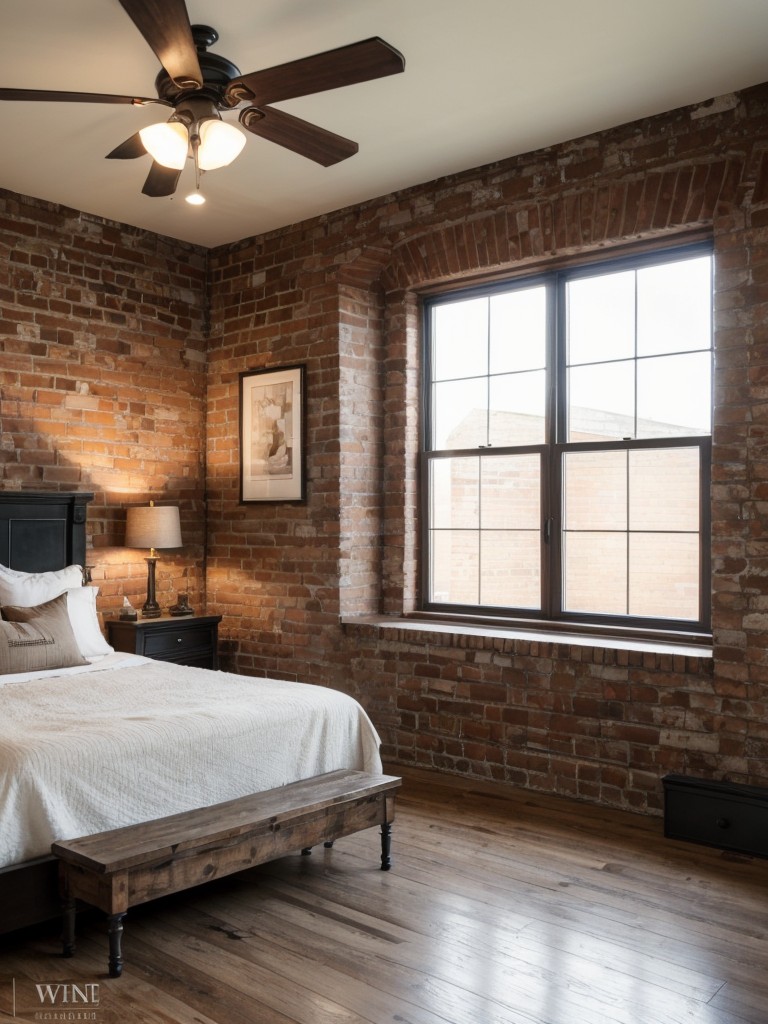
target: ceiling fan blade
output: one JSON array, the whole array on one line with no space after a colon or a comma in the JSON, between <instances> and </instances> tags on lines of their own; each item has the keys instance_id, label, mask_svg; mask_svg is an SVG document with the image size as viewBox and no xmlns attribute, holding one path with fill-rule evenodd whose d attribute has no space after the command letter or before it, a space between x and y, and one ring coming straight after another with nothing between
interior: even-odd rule
<instances>
[{"instance_id":1,"label":"ceiling fan blade","mask_svg":"<svg viewBox=\"0 0 768 1024\"><path fill-rule=\"evenodd\" d=\"M153 161L152 166L142 189L142 193L151 197L159 197L170 196L175 192L181 173L181 169L168 168Z\"/></svg>"},{"instance_id":2,"label":"ceiling fan blade","mask_svg":"<svg viewBox=\"0 0 768 1024\"><path fill-rule=\"evenodd\" d=\"M180 89L199 89L204 82L184 0L120 0L121 4L170 77Z\"/></svg>"},{"instance_id":3,"label":"ceiling fan blade","mask_svg":"<svg viewBox=\"0 0 768 1024\"><path fill-rule=\"evenodd\" d=\"M156 98L147 98L107 94L101 94L4 88L0 90L0 100L52 102L74 102L128 104L138 106L159 103L166 106L170 105L167 101Z\"/></svg>"},{"instance_id":4,"label":"ceiling fan blade","mask_svg":"<svg viewBox=\"0 0 768 1024\"><path fill-rule=\"evenodd\" d=\"M262 108L265 104L316 93L400 73L404 70L405 62L402 54L380 38L373 37L363 41L235 78L226 86L225 101L233 105L242 100L247 100Z\"/></svg>"},{"instance_id":5,"label":"ceiling fan blade","mask_svg":"<svg viewBox=\"0 0 768 1024\"><path fill-rule=\"evenodd\" d=\"M269 107L258 108L250 107L241 112L240 123L249 131L324 166L330 166L357 153L359 147L357 143L328 131L280 110Z\"/></svg>"},{"instance_id":6,"label":"ceiling fan blade","mask_svg":"<svg viewBox=\"0 0 768 1024\"><path fill-rule=\"evenodd\" d=\"M143 144L139 133L138 132L107 154L106 159L134 159L146 155L147 151Z\"/></svg>"}]
</instances>

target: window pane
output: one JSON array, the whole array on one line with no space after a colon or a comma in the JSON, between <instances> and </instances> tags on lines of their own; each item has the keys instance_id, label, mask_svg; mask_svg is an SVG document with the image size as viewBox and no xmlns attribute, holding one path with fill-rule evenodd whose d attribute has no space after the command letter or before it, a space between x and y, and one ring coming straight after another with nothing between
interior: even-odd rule
<instances>
[{"instance_id":1,"label":"window pane","mask_svg":"<svg viewBox=\"0 0 768 1024\"><path fill-rule=\"evenodd\" d=\"M539 531L541 522L540 499L541 489L540 456L534 455L493 456L481 458L481 524L484 530L519 529ZM537 536L532 542L537 545L539 540Z\"/></svg>"},{"instance_id":2,"label":"window pane","mask_svg":"<svg viewBox=\"0 0 768 1024\"><path fill-rule=\"evenodd\" d=\"M581 533L568 533L564 534L563 583L563 603L565 611L627 615L627 534L585 532Z\"/></svg>"},{"instance_id":3,"label":"window pane","mask_svg":"<svg viewBox=\"0 0 768 1024\"><path fill-rule=\"evenodd\" d=\"M437 305L433 310L432 333L432 380L445 380L476 376L487 373L488 329L488 297L481 297Z\"/></svg>"},{"instance_id":4,"label":"window pane","mask_svg":"<svg viewBox=\"0 0 768 1024\"><path fill-rule=\"evenodd\" d=\"M487 377L477 379L456 381L435 384L432 389L433 415L433 435L432 446L435 450L473 448L487 444Z\"/></svg>"},{"instance_id":5,"label":"window pane","mask_svg":"<svg viewBox=\"0 0 768 1024\"><path fill-rule=\"evenodd\" d=\"M433 459L430 463L430 527L439 529L460 528L477 529L479 525L479 458Z\"/></svg>"},{"instance_id":6,"label":"window pane","mask_svg":"<svg viewBox=\"0 0 768 1024\"><path fill-rule=\"evenodd\" d=\"M440 530L431 532L429 598L432 602L451 604L477 605L479 600L479 533L472 531Z\"/></svg>"},{"instance_id":7,"label":"window pane","mask_svg":"<svg viewBox=\"0 0 768 1024\"><path fill-rule=\"evenodd\" d=\"M520 289L491 296L490 302L490 373L494 374L533 369L543 369L546 364L546 289L542 287Z\"/></svg>"},{"instance_id":8,"label":"window pane","mask_svg":"<svg viewBox=\"0 0 768 1024\"><path fill-rule=\"evenodd\" d=\"M711 347L711 257L706 256L647 268L638 271L638 356L706 349Z\"/></svg>"},{"instance_id":9,"label":"window pane","mask_svg":"<svg viewBox=\"0 0 768 1024\"><path fill-rule=\"evenodd\" d=\"M540 609L541 603L540 554L538 531L485 531L481 536L481 555L480 604L492 606L533 609Z\"/></svg>"},{"instance_id":10,"label":"window pane","mask_svg":"<svg viewBox=\"0 0 768 1024\"><path fill-rule=\"evenodd\" d=\"M697 536L657 533L630 536L630 558L629 615L699 620L699 544Z\"/></svg>"},{"instance_id":11,"label":"window pane","mask_svg":"<svg viewBox=\"0 0 768 1024\"><path fill-rule=\"evenodd\" d=\"M431 601L438 603L478 605L485 604L532 608L540 608L541 581L540 576L540 455L523 455L436 459L430 460ZM479 509L484 529L481 534Z\"/></svg>"},{"instance_id":12,"label":"window pane","mask_svg":"<svg viewBox=\"0 0 768 1024\"><path fill-rule=\"evenodd\" d=\"M637 404L639 437L663 437L707 435L711 432L711 357L709 352L644 359L638 361L638 393Z\"/></svg>"},{"instance_id":13,"label":"window pane","mask_svg":"<svg viewBox=\"0 0 768 1024\"><path fill-rule=\"evenodd\" d=\"M564 529L569 530L626 530L628 517L627 506L627 452L591 452L566 454L563 459L564 490Z\"/></svg>"},{"instance_id":14,"label":"window pane","mask_svg":"<svg viewBox=\"0 0 768 1024\"><path fill-rule=\"evenodd\" d=\"M634 361L591 365L568 370L568 441L578 441L631 438L635 435L634 412Z\"/></svg>"},{"instance_id":15,"label":"window pane","mask_svg":"<svg viewBox=\"0 0 768 1024\"><path fill-rule=\"evenodd\" d=\"M700 519L700 468L698 448L678 448L629 452L629 525L632 530L698 531Z\"/></svg>"},{"instance_id":16,"label":"window pane","mask_svg":"<svg viewBox=\"0 0 768 1024\"><path fill-rule=\"evenodd\" d=\"M506 446L544 443L545 437L545 396L546 376L544 370L491 377L489 382L490 394L489 443L496 446Z\"/></svg>"},{"instance_id":17,"label":"window pane","mask_svg":"<svg viewBox=\"0 0 768 1024\"><path fill-rule=\"evenodd\" d=\"M631 358L635 356L635 271L628 271L573 280L567 284L567 363L574 364Z\"/></svg>"}]
</instances>

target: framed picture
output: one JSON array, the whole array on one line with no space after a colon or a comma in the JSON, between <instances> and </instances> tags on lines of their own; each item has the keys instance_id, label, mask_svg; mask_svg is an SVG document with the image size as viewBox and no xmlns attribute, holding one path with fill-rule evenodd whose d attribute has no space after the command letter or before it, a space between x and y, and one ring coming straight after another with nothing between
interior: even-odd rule
<instances>
[{"instance_id":1,"label":"framed picture","mask_svg":"<svg viewBox=\"0 0 768 1024\"><path fill-rule=\"evenodd\" d=\"M259 502L302 502L306 499L305 434L304 411L305 365L259 370L251 370L240 373L240 503Z\"/></svg>"}]
</instances>

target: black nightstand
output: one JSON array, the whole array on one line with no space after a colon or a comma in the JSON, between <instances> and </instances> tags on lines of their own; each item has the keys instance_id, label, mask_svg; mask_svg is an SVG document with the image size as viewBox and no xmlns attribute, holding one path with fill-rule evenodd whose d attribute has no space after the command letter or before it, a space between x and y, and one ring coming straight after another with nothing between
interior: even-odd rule
<instances>
[{"instance_id":1,"label":"black nightstand","mask_svg":"<svg viewBox=\"0 0 768 1024\"><path fill-rule=\"evenodd\" d=\"M182 617L163 616L150 619L139 619L135 621L113 620L106 621L109 642L117 651L134 653L155 659L210 669L218 669L218 626L222 616L193 616Z\"/></svg>"}]
</instances>

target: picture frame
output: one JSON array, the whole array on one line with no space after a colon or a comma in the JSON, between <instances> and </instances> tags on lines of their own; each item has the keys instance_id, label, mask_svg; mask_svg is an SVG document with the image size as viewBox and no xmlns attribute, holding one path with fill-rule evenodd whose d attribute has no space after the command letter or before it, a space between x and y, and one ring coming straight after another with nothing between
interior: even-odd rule
<instances>
[{"instance_id":1,"label":"picture frame","mask_svg":"<svg viewBox=\"0 0 768 1024\"><path fill-rule=\"evenodd\" d=\"M249 370L240 373L239 396L240 424L240 503L289 502L299 503L306 500L305 413L305 364L292 366Z\"/></svg>"}]
</instances>

